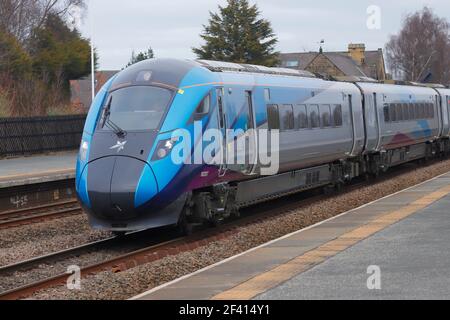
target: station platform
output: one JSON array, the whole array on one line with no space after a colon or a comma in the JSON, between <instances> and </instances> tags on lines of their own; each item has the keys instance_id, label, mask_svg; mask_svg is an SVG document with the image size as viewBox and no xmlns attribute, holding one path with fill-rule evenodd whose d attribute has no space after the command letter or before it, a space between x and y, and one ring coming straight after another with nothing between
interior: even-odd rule
<instances>
[{"instance_id":1,"label":"station platform","mask_svg":"<svg viewBox=\"0 0 450 320\"><path fill-rule=\"evenodd\" d=\"M288 235L148 291L133 298L134 300L205 299L222 300L331 299L450 299L450 172L438 177L350 211L315 225Z\"/></svg>"},{"instance_id":2,"label":"station platform","mask_svg":"<svg viewBox=\"0 0 450 320\"><path fill-rule=\"evenodd\" d=\"M49 182L70 179L75 177L75 170L77 151L67 152L55 153L47 155L40 155L27 157L4 159L0 160L0 188L6 188L25 185Z\"/></svg>"}]
</instances>

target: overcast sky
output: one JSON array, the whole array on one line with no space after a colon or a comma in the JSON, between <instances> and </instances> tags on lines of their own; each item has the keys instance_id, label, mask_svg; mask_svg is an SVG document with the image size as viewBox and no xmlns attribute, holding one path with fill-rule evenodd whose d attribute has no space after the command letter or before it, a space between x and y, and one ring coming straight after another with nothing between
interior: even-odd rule
<instances>
[{"instance_id":1,"label":"overcast sky","mask_svg":"<svg viewBox=\"0 0 450 320\"><path fill-rule=\"evenodd\" d=\"M279 39L277 50L283 52L318 51L320 39L325 39L324 49L329 51L346 50L348 43L365 43L368 49L375 49L383 47L391 34L397 33L400 28L402 20L407 14L420 9L426 5L433 9L437 14L450 20L450 0L344 0L339 1L327 0L250 0L250 3L257 3L263 17L271 21L273 28ZM226 3L226 0L90 0L87 16L81 26L83 36L90 37L90 18L93 22L94 40L100 56L100 70L114 70L123 68L129 60L132 50L140 51L152 46L157 57L195 58L191 48L202 43L199 35L203 29L202 25L207 23L210 11L217 11L217 5ZM376 13L367 11L370 6L380 7L380 27L370 18L376 18ZM372 23L369 29L367 25L368 20Z\"/></svg>"}]
</instances>

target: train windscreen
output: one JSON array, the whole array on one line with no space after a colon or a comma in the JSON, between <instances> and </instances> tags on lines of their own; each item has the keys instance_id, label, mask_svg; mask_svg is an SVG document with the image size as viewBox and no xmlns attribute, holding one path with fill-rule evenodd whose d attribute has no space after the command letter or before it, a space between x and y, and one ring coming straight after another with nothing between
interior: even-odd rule
<instances>
[{"instance_id":1,"label":"train windscreen","mask_svg":"<svg viewBox=\"0 0 450 320\"><path fill-rule=\"evenodd\" d=\"M128 131L136 131L153 130L157 129L164 115L172 97L172 91L160 87L142 86L132 86L116 90L110 93L105 104L102 117L99 123L100 129L105 130L109 130L112 128L106 124L109 122L123 130Z\"/></svg>"}]
</instances>

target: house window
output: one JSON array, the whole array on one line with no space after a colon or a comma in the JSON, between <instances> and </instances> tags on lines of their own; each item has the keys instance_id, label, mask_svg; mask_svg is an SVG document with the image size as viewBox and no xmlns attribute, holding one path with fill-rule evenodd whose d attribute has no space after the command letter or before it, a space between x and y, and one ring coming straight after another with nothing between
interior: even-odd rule
<instances>
[{"instance_id":1,"label":"house window","mask_svg":"<svg viewBox=\"0 0 450 320\"><path fill-rule=\"evenodd\" d=\"M286 67L297 67L299 66L299 62L296 60L288 60L290 61L286 61Z\"/></svg>"}]
</instances>

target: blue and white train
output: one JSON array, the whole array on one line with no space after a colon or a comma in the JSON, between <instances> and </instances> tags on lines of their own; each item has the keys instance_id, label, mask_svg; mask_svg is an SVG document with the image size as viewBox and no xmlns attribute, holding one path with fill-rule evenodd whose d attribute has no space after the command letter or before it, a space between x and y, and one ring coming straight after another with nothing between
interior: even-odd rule
<instances>
[{"instance_id":1,"label":"blue and white train","mask_svg":"<svg viewBox=\"0 0 450 320\"><path fill-rule=\"evenodd\" d=\"M338 187L355 177L363 175L377 175L390 167L410 161L446 154L449 150L450 127L449 123L450 89L440 86L399 85L362 81L350 82L326 81L304 71L209 61L191 61L167 59L154 59L138 63L122 71L107 82L97 95L89 111L84 130L77 164L76 183L77 193L93 227L119 232L147 229L177 224L185 226L206 221L215 223L238 213L239 208L302 190L318 187ZM248 140L257 141L256 129L279 130L279 167L276 175L261 176L261 164L249 161L242 164L175 163L170 155L180 141L173 138L175 130L183 129L195 135L195 126L204 132L209 129L216 129L223 133L222 156L226 158L229 145L234 143L235 138L227 133L230 129L242 131ZM190 141L191 158L203 140L196 138Z\"/></svg>"}]
</instances>

